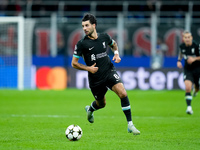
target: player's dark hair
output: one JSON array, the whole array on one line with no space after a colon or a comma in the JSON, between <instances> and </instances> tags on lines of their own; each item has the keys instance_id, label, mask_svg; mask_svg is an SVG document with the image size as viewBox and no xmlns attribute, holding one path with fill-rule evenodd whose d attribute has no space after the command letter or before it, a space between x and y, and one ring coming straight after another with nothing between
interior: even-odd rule
<instances>
[{"instance_id":1,"label":"player's dark hair","mask_svg":"<svg viewBox=\"0 0 200 150\"><path fill-rule=\"evenodd\" d=\"M191 35L193 34L189 31L185 30L183 33L183 35L186 34L191 34Z\"/></svg>"},{"instance_id":2,"label":"player's dark hair","mask_svg":"<svg viewBox=\"0 0 200 150\"><path fill-rule=\"evenodd\" d=\"M88 21L89 20L91 24L95 24L97 27L97 21L95 16L89 13L84 14L84 17L82 19L82 23L84 21Z\"/></svg>"}]
</instances>

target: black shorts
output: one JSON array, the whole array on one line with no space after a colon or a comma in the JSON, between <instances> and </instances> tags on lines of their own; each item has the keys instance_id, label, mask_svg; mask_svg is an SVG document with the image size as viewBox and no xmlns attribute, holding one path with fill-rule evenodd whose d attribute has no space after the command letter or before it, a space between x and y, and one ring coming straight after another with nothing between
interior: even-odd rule
<instances>
[{"instance_id":1,"label":"black shorts","mask_svg":"<svg viewBox=\"0 0 200 150\"><path fill-rule=\"evenodd\" d=\"M191 82L195 84L195 86L199 87L200 83L200 71L192 71L184 70L184 82L186 80L190 80Z\"/></svg>"},{"instance_id":2,"label":"black shorts","mask_svg":"<svg viewBox=\"0 0 200 150\"><path fill-rule=\"evenodd\" d=\"M110 74L109 72L108 74L105 78L101 83L94 87L90 87L93 95L94 96L96 100L102 100L104 97L108 89L108 88L112 90L112 88L115 84L120 83L122 83L121 79L117 73L116 70L111 70Z\"/></svg>"}]
</instances>

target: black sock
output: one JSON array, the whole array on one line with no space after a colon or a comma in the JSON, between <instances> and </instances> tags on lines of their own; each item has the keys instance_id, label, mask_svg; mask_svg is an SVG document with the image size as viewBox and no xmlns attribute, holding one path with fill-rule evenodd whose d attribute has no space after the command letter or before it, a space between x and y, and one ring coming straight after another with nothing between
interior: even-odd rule
<instances>
[{"instance_id":1,"label":"black sock","mask_svg":"<svg viewBox=\"0 0 200 150\"><path fill-rule=\"evenodd\" d=\"M128 122L131 121L132 121L131 110L130 103L128 97L124 97L126 98L121 98L121 106L124 113Z\"/></svg>"},{"instance_id":2,"label":"black sock","mask_svg":"<svg viewBox=\"0 0 200 150\"><path fill-rule=\"evenodd\" d=\"M191 93L186 93L185 96L186 101L187 105L187 106L191 106L191 104L192 98Z\"/></svg>"},{"instance_id":3,"label":"black sock","mask_svg":"<svg viewBox=\"0 0 200 150\"><path fill-rule=\"evenodd\" d=\"M98 106L97 107L96 101L93 101L89 109L89 111L91 111L92 112L97 110L101 108Z\"/></svg>"}]
</instances>

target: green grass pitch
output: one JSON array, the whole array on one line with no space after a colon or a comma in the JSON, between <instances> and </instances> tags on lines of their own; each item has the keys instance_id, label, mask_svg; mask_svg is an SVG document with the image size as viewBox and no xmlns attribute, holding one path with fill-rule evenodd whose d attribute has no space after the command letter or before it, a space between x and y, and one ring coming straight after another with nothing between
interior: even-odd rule
<instances>
[{"instance_id":1,"label":"green grass pitch","mask_svg":"<svg viewBox=\"0 0 200 150\"><path fill-rule=\"evenodd\" d=\"M94 113L95 120L94 124L90 124L86 119L86 114L84 108L86 105L90 105L94 98L89 90L68 89L63 91L53 91L27 90L23 91L11 90L0 90L0 149L3 150L90 150L94 149L99 150L189 150L200 150L200 95L193 99L192 103L194 114L190 115L185 114L186 109L186 105L184 97L185 92L181 90L165 91L152 91L154 90L143 91L139 90L127 91L131 104L133 121L136 127L141 131L141 135L135 136L127 132L127 125L125 117L121 109L120 99L111 91L106 94L107 104L105 108ZM83 136L79 141L73 142L68 140L65 136L65 129L72 124L77 124L83 129Z\"/></svg>"}]
</instances>

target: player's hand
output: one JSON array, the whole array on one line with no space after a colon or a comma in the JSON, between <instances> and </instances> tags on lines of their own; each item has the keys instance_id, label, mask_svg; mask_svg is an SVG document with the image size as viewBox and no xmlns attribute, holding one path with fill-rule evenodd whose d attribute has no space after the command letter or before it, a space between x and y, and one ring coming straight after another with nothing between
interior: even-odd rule
<instances>
[{"instance_id":1,"label":"player's hand","mask_svg":"<svg viewBox=\"0 0 200 150\"><path fill-rule=\"evenodd\" d=\"M195 60L196 61L195 57L193 57L189 56L187 60L188 64L192 64Z\"/></svg>"},{"instance_id":2,"label":"player's hand","mask_svg":"<svg viewBox=\"0 0 200 150\"><path fill-rule=\"evenodd\" d=\"M95 63L91 66L90 67L89 72L91 72L93 74L97 72L98 71L98 67L94 67L96 66L96 63Z\"/></svg>"},{"instance_id":3,"label":"player's hand","mask_svg":"<svg viewBox=\"0 0 200 150\"><path fill-rule=\"evenodd\" d=\"M120 63L121 61L121 57L120 59L119 54L115 54L112 60L116 63Z\"/></svg>"},{"instance_id":4,"label":"player's hand","mask_svg":"<svg viewBox=\"0 0 200 150\"><path fill-rule=\"evenodd\" d=\"M177 67L181 69L183 67L181 62L179 60L177 63Z\"/></svg>"}]
</instances>

